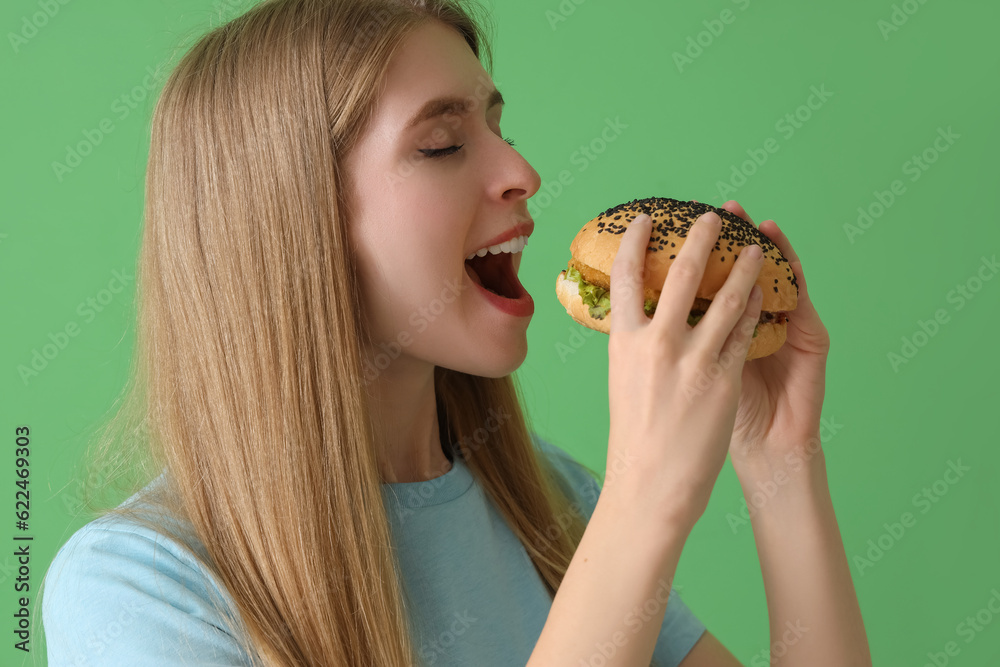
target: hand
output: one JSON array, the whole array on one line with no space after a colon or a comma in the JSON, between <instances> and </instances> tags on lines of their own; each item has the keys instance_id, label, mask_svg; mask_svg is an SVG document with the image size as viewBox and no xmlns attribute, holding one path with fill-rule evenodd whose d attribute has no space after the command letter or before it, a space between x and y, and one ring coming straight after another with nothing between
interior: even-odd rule
<instances>
[{"instance_id":1,"label":"hand","mask_svg":"<svg viewBox=\"0 0 1000 667\"><path fill-rule=\"evenodd\" d=\"M783 460L786 455L794 452L808 460L808 454L803 451L812 437L818 440L821 412L825 389L825 370L830 344L830 337L810 299L802 269L802 264L788 239L773 220L765 220L758 229L774 243L789 262L798 286L798 301L796 309L790 312L786 343L774 354L747 362L743 365L741 394L729 451L734 468L740 477L759 466L768 467ZM721 207L754 224L743 208L736 201L728 201Z\"/></svg>"},{"instance_id":2,"label":"hand","mask_svg":"<svg viewBox=\"0 0 1000 667\"><path fill-rule=\"evenodd\" d=\"M760 288L749 298L763 263L761 255L744 248L716 299L695 328L686 321L721 226L720 218L712 211L700 217L690 231L667 275L652 319L643 312L643 269L652 224L648 215L640 215L628 225L612 265L610 280L613 300L609 348L609 381L610 425L607 478L602 496L621 509L690 528L704 512L731 442L740 393L741 373L762 303ZM697 401L688 400L693 386L708 375L714 378ZM728 364L716 375L721 354L740 361Z\"/></svg>"}]
</instances>

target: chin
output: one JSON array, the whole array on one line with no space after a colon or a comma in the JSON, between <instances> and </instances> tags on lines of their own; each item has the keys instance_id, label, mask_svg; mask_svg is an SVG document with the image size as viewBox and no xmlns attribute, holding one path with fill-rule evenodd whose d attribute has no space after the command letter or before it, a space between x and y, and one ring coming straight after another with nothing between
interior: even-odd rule
<instances>
[{"instance_id":1,"label":"chin","mask_svg":"<svg viewBox=\"0 0 1000 667\"><path fill-rule=\"evenodd\" d=\"M507 376L515 372L523 363L526 357L526 348L524 353L518 355L516 359L509 363L487 372L481 373L484 377L499 378Z\"/></svg>"},{"instance_id":2,"label":"chin","mask_svg":"<svg viewBox=\"0 0 1000 667\"><path fill-rule=\"evenodd\" d=\"M517 340L509 339L502 344L476 345L466 363L459 363L452 365L445 363L439 365L472 375L493 378L501 378L511 374L523 364L527 355L527 336L523 333L518 336Z\"/></svg>"}]
</instances>

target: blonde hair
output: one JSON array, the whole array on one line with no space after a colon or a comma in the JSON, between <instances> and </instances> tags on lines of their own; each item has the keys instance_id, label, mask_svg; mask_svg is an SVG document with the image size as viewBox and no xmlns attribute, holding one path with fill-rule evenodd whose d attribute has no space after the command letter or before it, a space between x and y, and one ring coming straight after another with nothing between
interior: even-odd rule
<instances>
[{"instance_id":1,"label":"blonde hair","mask_svg":"<svg viewBox=\"0 0 1000 667\"><path fill-rule=\"evenodd\" d=\"M210 558L198 559L220 582L235 603L234 630L256 665L419 665L381 490L379 451L365 386L362 342L371 341L358 308L362 301L347 232L351 213L344 159L365 129L390 59L407 34L427 19L456 28L490 72L491 54L481 27L460 0L268 0L199 38L168 77L152 118L143 231L137 274L137 328L133 367L120 404L98 440L92 463L113 490L132 493L165 470L169 491L154 500L166 515L184 518ZM435 390L469 470L523 545L552 596L559 585L586 526L547 461L536 453L513 376L491 379L437 367ZM169 523L89 496L86 505L102 513L128 517L169 533ZM509 415L478 444L491 411Z\"/></svg>"}]
</instances>

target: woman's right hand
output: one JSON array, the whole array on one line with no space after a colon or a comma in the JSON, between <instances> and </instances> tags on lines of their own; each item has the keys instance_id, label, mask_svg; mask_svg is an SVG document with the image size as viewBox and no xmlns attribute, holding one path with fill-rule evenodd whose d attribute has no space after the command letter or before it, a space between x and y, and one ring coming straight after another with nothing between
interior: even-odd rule
<instances>
[{"instance_id":1,"label":"woman's right hand","mask_svg":"<svg viewBox=\"0 0 1000 667\"><path fill-rule=\"evenodd\" d=\"M663 521L690 530L704 512L730 444L741 387L741 372L760 312L760 287L753 288L763 262L759 245L744 247L725 283L696 327L686 322L721 226L720 216L711 211L698 218L669 269L653 317L647 317L643 310L643 271L652 222L647 214L639 215L625 230L610 276L613 316L610 323L609 370L610 427L607 471L602 494L624 511L638 513L643 520Z\"/></svg>"}]
</instances>

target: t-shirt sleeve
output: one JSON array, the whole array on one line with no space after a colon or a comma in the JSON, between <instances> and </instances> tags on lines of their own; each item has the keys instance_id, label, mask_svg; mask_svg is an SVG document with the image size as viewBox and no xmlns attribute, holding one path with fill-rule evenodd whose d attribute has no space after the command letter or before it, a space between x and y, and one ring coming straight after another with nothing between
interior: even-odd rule
<instances>
[{"instance_id":1,"label":"t-shirt sleeve","mask_svg":"<svg viewBox=\"0 0 1000 667\"><path fill-rule=\"evenodd\" d=\"M230 632L227 616L212 604L221 595L200 563L177 542L142 525L106 516L81 527L59 551L46 572L42 595L42 611L49 665L53 667L82 666L130 667L195 665L234 666L250 663Z\"/></svg>"},{"instance_id":2,"label":"t-shirt sleeve","mask_svg":"<svg viewBox=\"0 0 1000 667\"><path fill-rule=\"evenodd\" d=\"M685 604L675 589L670 589L664 620L653 655L654 664L658 667L677 667L707 629ZM562 476L565 488L571 497L575 497L578 505L588 520L592 517L602 487L595 477L596 473L577 461L563 449L544 440L533 434L539 448Z\"/></svg>"}]
</instances>

